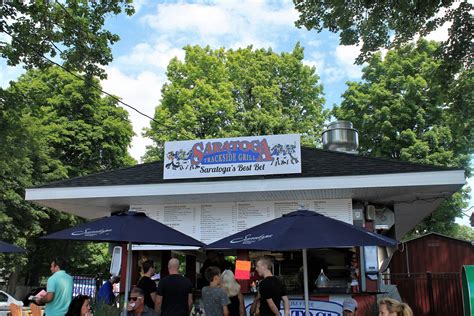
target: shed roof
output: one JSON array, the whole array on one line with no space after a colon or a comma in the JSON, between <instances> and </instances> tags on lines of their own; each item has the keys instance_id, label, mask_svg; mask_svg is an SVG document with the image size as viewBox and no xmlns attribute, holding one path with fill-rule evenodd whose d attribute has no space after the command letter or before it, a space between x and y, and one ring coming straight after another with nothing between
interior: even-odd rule
<instances>
[{"instance_id":1,"label":"shed roof","mask_svg":"<svg viewBox=\"0 0 474 316\"><path fill-rule=\"evenodd\" d=\"M440 237L444 239L453 240L453 241L466 243L472 246L474 246L474 241L470 241L458 238L456 238L442 234L434 232L430 232L420 236L418 236L404 241L405 243L412 242L418 240L423 239L434 236Z\"/></svg>"}]
</instances>

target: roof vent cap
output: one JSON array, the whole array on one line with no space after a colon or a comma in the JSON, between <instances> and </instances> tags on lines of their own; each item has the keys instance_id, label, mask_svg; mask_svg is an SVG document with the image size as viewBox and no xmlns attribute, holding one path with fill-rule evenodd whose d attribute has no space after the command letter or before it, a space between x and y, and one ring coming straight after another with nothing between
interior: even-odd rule
<instances>
[{"instance_id":1,"label":"roof vent cap","mask_svg":"<svg viewBox=\"0 0 474 316\"><path fill-rule=\"evenodd\" d=\"M329 124L327 128L322 134L323 148L328 150L356 154L358 153L357 149L359 144L358 137L358 131L353 128L353 124L349 121L336 121Z\"/></svg>"}]
</instances>

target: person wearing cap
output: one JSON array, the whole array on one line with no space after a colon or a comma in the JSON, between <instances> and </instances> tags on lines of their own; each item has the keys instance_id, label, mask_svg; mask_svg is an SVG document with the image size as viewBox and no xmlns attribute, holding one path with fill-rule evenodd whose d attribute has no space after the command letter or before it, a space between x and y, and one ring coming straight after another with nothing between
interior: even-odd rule
<instances>
[{"instance_id":1,"label":"person wearing cap","mask_svg":"<svg viewBox=\"0 0 474 316\"><path fill-rule=\"evenodd\" d=\"M343 309L342 307L343 312L343 316L352 315L356 315L357 311L357 301L352 298L348 298L343 301Z\"/></svg>"}]
</instances>

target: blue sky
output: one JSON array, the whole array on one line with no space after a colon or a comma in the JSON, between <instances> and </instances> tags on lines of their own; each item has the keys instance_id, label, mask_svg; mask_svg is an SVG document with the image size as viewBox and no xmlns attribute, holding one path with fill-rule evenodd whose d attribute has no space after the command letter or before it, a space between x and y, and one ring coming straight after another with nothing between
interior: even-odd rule
<instances>
[{"instance_id":1,"label":"blue sky","mask_svg":"<svg viewBox=\"0 0 474 316\"><path fill-rule=\"evenodd\" d=\"M166 80L166 66L172 57L184 58L182 47L186 45L208 45L214 48L236 48L251 45L256 48L272 48L275 52L291 51L298 41L305 49L305 64L316 67L316 73L320 76L324 89L327 109L340 102L340 96L346 88L345 82L360 80L361 67L352 64L359 51L356 46L340 46L337 35L324 31L320 33L295 28L294 21L299 17L291 1L230 0L216 1L172 1L135 0L136 14L130 17L124 14L107 18L106 27L122 38L113 48L114 61L106 69L109 78L102 82L104 89L151 116L159 103L161 87ZM141 137L142 129L149 125L149 120L131 111L130 115L136 135L129 153L139 161L150 141ZM0 60L0 85L5 86L23 72L20 68L7 67L4 62ZM444 40L447 36L447 25L427 36L431 40Z\"/></svg>"},{"instance_id":2,"label":"blue sky","mask_svg":"<svg viewBox=\"0 0 474 316\"><path fill-rule=\"evenodd\" d=\"M116 93L132 104L152 115L160 97L160 89L165 80L165 71L169 61L173 57L184 58L183 46L187 45L208 45L214 48L237 48L252 45L256 48L271 48L277 52L287 52L292 50L298 41L305 49L305 64L315 66L323 84L327 108L339 102L347 80L359 80L361 73L361 67L352 64L358 53L357 48L338 45L338 36L328 32L319 33L298 29L293 25L298 16L291 1L276 2L250 1L196 2L189 3L168 1L160 3L153 1L138 1L138 12L130 18L123 15L109 19L107 27L121 36L122 40L114 47L115 61L108 67L109 79L103 83L106 90ZM138 158L143 154L144 144L148 144L147 140L137 137L134 157ZM135 129L136 134L141 132L140 127L147 126L149 120L132 115L132 119L138 123Z\"/></svg>"}]
</instances>

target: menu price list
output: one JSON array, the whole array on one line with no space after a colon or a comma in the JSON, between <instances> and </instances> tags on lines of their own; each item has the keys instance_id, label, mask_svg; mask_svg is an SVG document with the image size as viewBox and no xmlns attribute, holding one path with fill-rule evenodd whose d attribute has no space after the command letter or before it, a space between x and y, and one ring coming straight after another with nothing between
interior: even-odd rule
<instances>
[{"instance_id":1,"label":"menu price list","mask_svg":"<svg viewBox=\"0 0 474 316\"><path fill-rule=\"evenodd\" d=\"M309 210L313 210L324 215L352 224L352 199L338 199L336 200L309 200L299 201L253 202L210 203L202 204L147 205L139 205L131 207L135 210L144 212L150 217L205 243L210 243L238 232L247 229L296 210L302 207Z\"/></svg>"}]
</instances>

